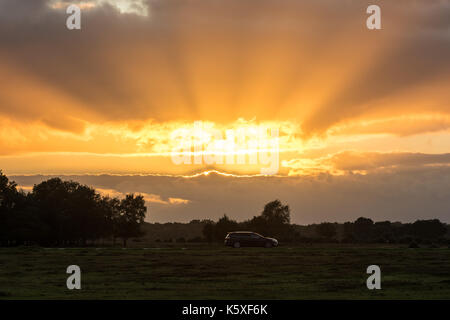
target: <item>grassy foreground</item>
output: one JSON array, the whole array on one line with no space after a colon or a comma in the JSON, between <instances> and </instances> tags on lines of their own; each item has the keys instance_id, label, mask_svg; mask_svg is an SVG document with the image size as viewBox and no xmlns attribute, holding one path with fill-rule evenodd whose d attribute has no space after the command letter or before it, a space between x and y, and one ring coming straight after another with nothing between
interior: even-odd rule
<instances>
[{"instance_id":1,"label":"grassy foreground","mask_svg":"<svg viewBox=\"0 0 450 320\"><path fill-rule=\"evenodd\" d=\"M333 246L312 247L246 248L235 249L218 246L185 244L177 246L161 248L132 248L128 249L112 248L0 248L0 299L450 299L450 249L411 249L395 247L369 246L365 247ZM366 287L366 267L372 264L380 265L382 274L382 290L369 291ZM66 285L66 267L73 264L79 265L82 271L82 290L67 290Z\"/></svg>"}]
</instances>

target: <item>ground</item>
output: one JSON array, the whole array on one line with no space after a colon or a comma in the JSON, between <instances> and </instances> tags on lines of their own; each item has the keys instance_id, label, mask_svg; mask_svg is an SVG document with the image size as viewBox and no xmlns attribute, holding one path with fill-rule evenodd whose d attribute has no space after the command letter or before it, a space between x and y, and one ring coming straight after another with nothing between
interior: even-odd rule
<instances>
[{"instance_id":1,"label":"ground","mask_svg":"<svg viewBox=\"0 0 450 320\"><path fill-rule=\"evenodd\" d=\"M260 248L245 248L235 249L216 245L176 244L167 247L129 248L0 248L0 299L450 299L450 248L431 248L411 249L396 246L342 246L332 245L310 246L286 246L268 249ZM79 265L82 271L82 290L68 290L66 286L66 267L73 264ZM371 264L379 265L382 273L381 290L368 290L366 286L366 268Z\"/></svg>"}]
</instances>

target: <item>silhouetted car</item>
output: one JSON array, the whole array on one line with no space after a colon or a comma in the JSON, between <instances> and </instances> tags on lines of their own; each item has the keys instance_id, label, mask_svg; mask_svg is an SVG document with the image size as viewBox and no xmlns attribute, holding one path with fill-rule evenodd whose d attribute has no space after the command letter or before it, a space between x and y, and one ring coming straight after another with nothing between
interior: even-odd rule
<instances>
[{"instance_id":1,"label":"silhouetted car","mask_svg":"<svg viewBox=\"0 0 450 320\"><path fill-rule=\"evenodd\" d=\"M272 238L265 237L257 233L248 231L238 231L236 232L229 232L225 238L224 244L227 246L231 246L235 248L244 247L264 247L269 248L278 246L278 242L276 239Z\"/></svg>"}]
</instances>

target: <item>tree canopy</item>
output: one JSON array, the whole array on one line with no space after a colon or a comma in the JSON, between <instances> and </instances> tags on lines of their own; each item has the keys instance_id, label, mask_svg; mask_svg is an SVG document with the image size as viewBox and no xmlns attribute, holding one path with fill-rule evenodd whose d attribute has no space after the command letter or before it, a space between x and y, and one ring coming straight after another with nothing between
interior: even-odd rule
<instances>
[{"instance_id":1,"label":"tree canopy","mask_svg":"<svg viewBox=\"0 0 450 320\"><path fill-rule=\"evenodd\" d=\"M127 194L124 199L113 198L102 196L92 188L73 181L64 181L59 178L53 178L42 182L34 186L31 192L27 194L17 190L17 185L10 181L0 170L0 244L9 245L33 243L48 245L85 245L87 241L110 237L114 239L118 237L124 239L124 246L128 238L142 236L140 228L144 221L147 210L144 199L141 195Z\"/></svg>"}]
</instances>

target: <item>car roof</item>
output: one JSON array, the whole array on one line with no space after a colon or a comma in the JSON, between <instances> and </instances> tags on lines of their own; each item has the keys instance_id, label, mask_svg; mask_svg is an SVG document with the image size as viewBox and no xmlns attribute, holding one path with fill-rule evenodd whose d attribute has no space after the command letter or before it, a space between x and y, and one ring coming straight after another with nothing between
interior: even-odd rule
<instances>
[{"instance_id":1,"label":"car roof","mask_svg":"<svg viewBox=\"0 0 450 320\"><path fill-rule=\"evenodd\" d=\"M236 234L243 233L255 233L257 232L249 231L235 231L231 232L228 232L229 234L234 233L238 233Z\"/></svg>"}]
</instances>

